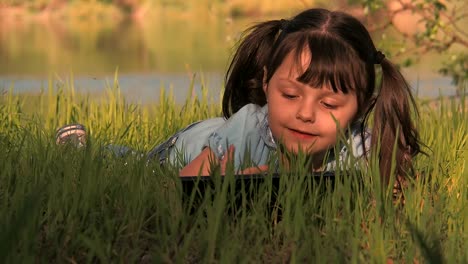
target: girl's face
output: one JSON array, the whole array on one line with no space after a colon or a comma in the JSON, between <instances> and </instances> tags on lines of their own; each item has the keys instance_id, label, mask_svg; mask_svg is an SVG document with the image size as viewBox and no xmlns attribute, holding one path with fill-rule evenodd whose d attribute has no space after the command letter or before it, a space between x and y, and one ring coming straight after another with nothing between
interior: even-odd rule
<instances>
[{"instance_id":1,"label":"girl's face","mask_svg":"<svg viewBox=\"0 0 468 264\"><path fill-rule=\"evenodd\" d=\"M354 92L344 93L340 92L336 93L329 86L315 87L301 83L297 79L308 65L310 61L310 54L304 53L301 58L301 67L297 67L294 60L293 53L290 53L276 71L268 83L263 85L267 98L268 108L268 119L271 131L275 140L279 141L290 151L294 153L301 151L312 155L321 159L328 149L337 143L338 137L337 124L343 132L354 119L358 111L357 98Z\"/></svg>"}]
</instances>

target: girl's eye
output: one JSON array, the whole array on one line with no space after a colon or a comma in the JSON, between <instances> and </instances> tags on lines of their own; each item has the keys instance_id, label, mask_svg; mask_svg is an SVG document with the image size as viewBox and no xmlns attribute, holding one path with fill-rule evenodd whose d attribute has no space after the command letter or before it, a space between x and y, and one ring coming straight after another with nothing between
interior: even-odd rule
<instances>
[{"instance_id":1,"label":"girl's eye","mask_svg":"<svg viewBox=\"0 0 468 264\"><path fill-rule=\"evenodd\" d=\"M296 95L284 94L283 92L283 97L287 99L294 99L298 97Z\"/></svg>"},{"instance_id":2,"label":"girl's eye","mask_svg":"<svg viewBox=\"0 0 468 264\"><path fill-rule=\"evenodd\" d=\"M337 106L335 105L324 102L322 102L322 104L325 108L330 109L332 110L337 108Z\"/></svg>"}]
</instances>

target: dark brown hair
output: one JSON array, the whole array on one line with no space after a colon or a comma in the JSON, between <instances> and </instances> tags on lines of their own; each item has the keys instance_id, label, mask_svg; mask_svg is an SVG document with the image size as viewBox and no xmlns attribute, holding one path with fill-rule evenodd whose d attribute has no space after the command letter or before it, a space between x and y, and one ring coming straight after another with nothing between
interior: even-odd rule
<instances>
[{"instance_id":1,"label":"dark brown hair","mask_svg":"<svg viewBox=\"0 0 468 264\"><path fill-rule=\"evenodd\" d=\"M293 52L298 63L302 52L310 52L312 59L308 67L296 80L314 87L329 85L336 92L341 91L346 94L351 91L356 93L358 104L358 113L356 118L364 128L372 112L374 117L371 144L373 148L380 146L378 154L382 179L387 183L389 182L393 149L396 142L396 173L401 176L406 174L407 169L411 167L411 158L421 151L417 132L411 118L411 112L417 109L409 86L395 66L376 49L367 29L355 18L343 12L333 12L323 9L309 9L288 20L272 20L260 23L246 30L233 57L225 78L225 90L223 98L223 115L228 118L246 104L253 103L262 106L266 104L266 97L262 88L264 75L264 66L267 70L266 82L267 83L288 54ZM380 85L376 85L376 75L375 64L381 64L382 78Z\"/></svg>"}]
</instances>

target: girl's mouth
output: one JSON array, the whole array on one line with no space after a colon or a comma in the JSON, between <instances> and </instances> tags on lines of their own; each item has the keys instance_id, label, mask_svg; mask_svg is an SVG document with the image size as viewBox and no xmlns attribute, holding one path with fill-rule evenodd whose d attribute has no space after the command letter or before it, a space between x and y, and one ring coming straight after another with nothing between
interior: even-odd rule
<instances>
[{"instance_id":1,"label":"girl's mouth","mask_svg":"<svg viewBox=\"0 0 468 264\"><path fill-rule=\"evenodd\" d=\"M301 131L293 129L288 128L288 129L293 136L303 140L308 140L313 139L317 137L317 135Z\"/></svg>"}]
</instances>

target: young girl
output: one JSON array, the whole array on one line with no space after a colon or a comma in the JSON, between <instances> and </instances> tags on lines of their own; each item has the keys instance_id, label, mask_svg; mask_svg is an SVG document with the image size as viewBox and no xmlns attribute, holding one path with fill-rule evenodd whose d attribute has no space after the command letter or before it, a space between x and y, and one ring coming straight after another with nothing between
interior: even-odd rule
<instances>
[{"instance_id":1,"label":"young girl","mask_svg":"<svg viewBox=\"0 0 468 264\"><path fill-rule=\"evenodd\" d=\"M411 112L415 105L409 86L398 70L375 46L366 28L355 18L345 13L328 11L324 9L309 9L288 20L271 20L256 25L247 30L236 51L227 73L223 101L223 118L214 118L192 124L152 150L148 155L149 160L156 158L161 162L176 162L181 155L185 164L179 176L209 175L212 165L220 165L222 171L228 159L234 159L234 166L241 174L268 170L268 158L275 153L280 157L278 161L287 167L289 156L302 152L310 156L310 171L333 170L337 162L345 161L348 154L358 158L366 159L369 152L378 151L381 174L385 183L390 180L392 154L395 148L396 175L404 175L411 166L411 158L420 152L420 144L411 117ZM84 133L83 129L72 129L65 133L59 133L58 140L62 141L70 135ZM376 67L381 69L382 80L376 85ZM346 144L339 144L338 138L343 132L347 139ZM373 113L373 129L365 128ZM241 166L246 162L253 164L248 168ZM333 153L332 149L340 149L339 153Z\"/></svg>"}]
</instances>

